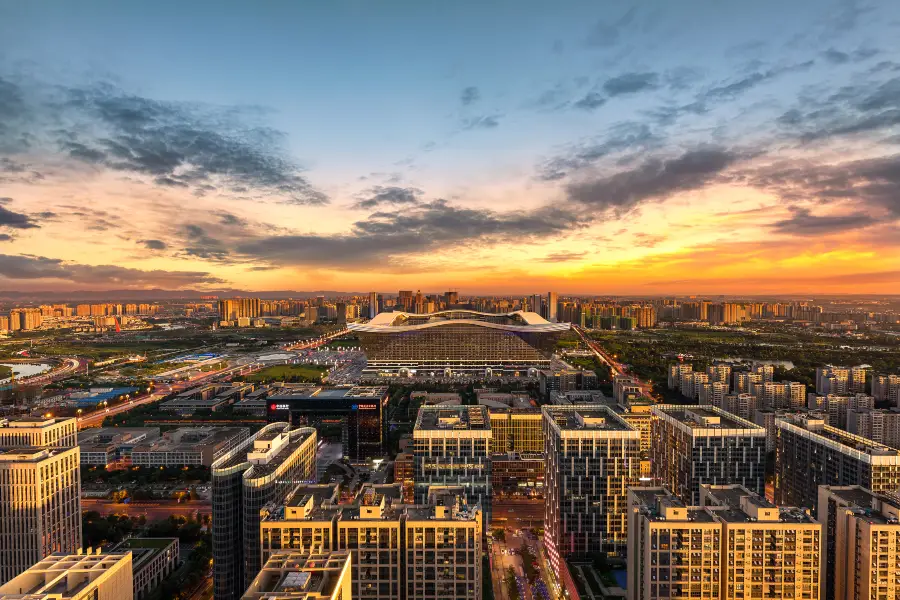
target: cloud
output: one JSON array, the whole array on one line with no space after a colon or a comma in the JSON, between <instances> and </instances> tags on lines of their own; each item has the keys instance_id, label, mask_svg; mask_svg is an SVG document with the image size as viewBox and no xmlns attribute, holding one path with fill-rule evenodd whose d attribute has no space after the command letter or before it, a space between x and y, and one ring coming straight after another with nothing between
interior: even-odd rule
<instances>
[{"instance_id":1,"label":"cloud","mask_svg":"<svg viewBox=\"0 0 900 600\"><path fill-rule=\"evenodd\" d=\"M850 57L847 53L839 51L833 48L831 48L823 52L823 56L830 62L834 64L842 64L846 63L850 61Z\"/></svg>"},{"instance_id":2,"label":"cloud","mask_svg":"<svg viewBox=\"0 0 900 600\"><path fill-rule=\"evenodd\" d=\"M75 161L114 170L145 175L159 186L192 188L201 195L217 187L227 193L251 193L276 197L283 201L298 204L325 204L329 199L307 179L299 165L286 155L284 133L257 123L261 110L244 107L226 107L156 100L129 93L110 83L70 87L45 85L32 80L16 83L0 78L0 153L12 154L34 146L44 139L55 139L55 150Z\"/></svg>"},{"instance_id":3,"label":"cloud","mask_svg":"<svg viewBox=\"0 0 900 600\"><path fill-rule=\"evenodd\" d=\"M33 255L12 255L0 254L0 276L10 280L55 280L90 286L96 285L132 288L161 287L172 289L188 286L222 283L219 279L206 272L188 271L144 270L111 265L88 265Z\"/></svg>"},{"instance_id":4,"label":"cloud","mask_svg":"<svg viewBox=\"0 0 900 600\"><path fill-rule=\"evenodd\" d=\"M352 206L354 209L370 209L386 205L413 205L417 204L424 193L421 189L413 187L383 186L375 186L362 193L359 197L359 201Z\"/></svg>"},{"instance_id":5,"label":"cloud","mask_svg":"<svg viewBox=\"0 0 900 600\"><path fill-rule=\"evenodd\" d=\"M149 239L145 240L140 240L139 243L143 245L150 250L165 250L169 247L166 243L161 240L155 239Z\"/></svg>"},{"instance_id":6,"label":"cloud","mask_svg":"<svg viewBox=\"0 0 900 600\"><path fill-rule=\"evenodd\" d=\"M0 227L7 227L15 229L25 229L38 228L40 227L30 216L12 211L0 205Z\"/></svg>"},{"instance_id":7,"label":"cloud","mask_svg":"<svg viewBox=\"0 0 900 600\"><path fill-rule=\"evenodd\" d=\"M608 48L617 45L620 40L621 34L623 30L633 23L636 15L636 8L631 8L621 17L615 21L609 22L604 19L597 22L592 28L587 36L586 43L589 47L602 48Z\"/></svg>"},{"instance_id":8,"label":"cloud","mask_svg":"<svg viewBox=\"0 0 900 600\"><path fill-rule=\"evenodd\" d=\"M500 115L485 115L476 117L468 118L462 120L461 125L461 130L490 129L495 128L499 126Z\"/></svg>"},{"instance_id":9,"label":"cloud","mask_svg":"<svg viewBox=\"0 0 900 600\"><path fill-rule=\"evenodd\" d=\"M186 224L182 230L182 234L187 244L183 250L186 255L193 257L216 261L224 261L229 259L230 252L228 246L222 241L209 235L205 229L199 225L195 224Z\"/></svg>"},{"instance_id":10,"label":"cloud","mask_svg":"<svg viewBox=\"0 0 900 600\"><path fill-rule=\"evenodd\" d=\"M592 91L573 104L574 107L583 110L592 111L606 104L607 100L600 94Z\"/></svg>"},{"instance_id":11,"label":"cloud","mask_svg":"<svg viewBox=\"0 0 900 600\"><path fill-rule=\"evenodd\" d=\"M732 99L763 83L774 79L784 74L800 72L814 67L815 61L810 60L802 63L776 67L763 71L756 71L730 83L712 87L696 97L698 102L707 102L711 100Z\"/></svg>"},{"instance_id":12,"label":"cloud","mask_svg":"<svg viewBox=\"0 0 900 600\"><path fill-rule=\"evenodd\" d=\"M778 195L783 201L817 201L821 203L843 202L884 212L892 219L900 218L900 153L890 156L821 165L806 163L778 163L744 171L735 175L737 180ZM810 214L809 223L815 223L817 217ZM804 216L801 212L799 222L804 222Z\"/></svg>"},{"instance_id":13,"label":"cloud","mask_svg":"<svg viewBox=\"0 0 900 600\"><path fill-rule=\"evenodd\" d=\"M0 234L0 242L8 242L13 240L14 239L12 235L6 234Z\"/></svg>"},{"instance_id":14,"label":"cloud","mask_svg":"<svg viewBox=\"0 0 900 600\"><path fill-rule=\"evenodd\" d=\"M219 217L220 223L227 226L245 227L249 224L247 220L229 212L223 210L215 212L215 215Z\"/></svg>"},{"instance_id":15,"label":"cloud","mask_svg":"<svg viewBox=\"0 0 900 600\"><path fill-rule=\"evenodd\" d=\"M585 169L608 157L630 151L644 151L662 144L663 138L653 131L647 124L631 121L617 124L611 127L605 134L573 146L560 155L544 162L539 168L538 178L547 181L554 181L563 179L573 172Z\"/></svg>"},{"instance_id":16,"label":"cloud","mask_svg":"<svg viewBox=\"0 0 900 600\"><path fill-rule=\"evenodd\" d=\"M409 266L408 256L421 258L433 250L449 248L476 242L481 245L513 241L519 244L531 239L553 237L585 226L586 222L579 213L561 208L547 207L530 211L497 212L486 209L463 208L451 205L444 200L435 200L405 210L374 213L364 220L355 222L348 233L336 235L303 234L261 237L237 245L236 252L248 258L284 265L313 265L325 267L357 269L374 265L387 269L395 260L398 267Z\"/></svg>"},{"instance_id":17,"label":"cloud","mask_svg":"<svg viewBox=\"0 0 900 600\"><path fill-rule=\"evenodd\" d=\"M700 188L710 182L741 158L737 152L720 148L698 148L684 153L679 157L666 160L650 159L637 167L608 176L569 184L566 189L569 199L578 203L602 210L611 210L618 214L625 214L646 201L663 199L676 193Z\"/></svg>"},{"instance_id":18,"label":"cloud","mask_svg":"<svg viewBox=\"0 0 900 600\"><path fill-rule=\"evenodd\" d=\"M775 233L794 235L813 236L832 234L848 230L854 230L877 224L870 215L859 212L841 215L822 215L814 214L808 208L791 208L792 215L790 218L774 222L770 227Z\"/></svg>"},{"instance_id":19,"label":"cloud","mask_svg":"<svg viewBox=\"0 0 900 600\"><path fill-rule=\"evenodd\" d=\"M627 73L607 80L603 85L603 89L609 96L613 96L636 93L641 91L657 89L659 77L656 73L644 72L636 72L634 73Z\"/></svg>"},{"instance_id":20,"label":"cloud","mask_svg":"<svg viewBox=\"0 0 900 600\"><path fill-rule=\"evenodd\" d=\"M554 263L574 261L582 259L589 255L585 250L584 252L567 252L553 253L541 258L535 260L539 262L550 263Z\"/></svg>"},{"instance_id":21,"label":"cloud","mask_svg":"<svg viewBox=\"0 0 900 600\"><path fill-rule=\"evenodd\" d=\"M480 98L480 92L478 88L474 86L470 86L463 89L461 93L460 100L463 106L468 106L473 104L477 102Z\"/></svg>"}]
</instances>

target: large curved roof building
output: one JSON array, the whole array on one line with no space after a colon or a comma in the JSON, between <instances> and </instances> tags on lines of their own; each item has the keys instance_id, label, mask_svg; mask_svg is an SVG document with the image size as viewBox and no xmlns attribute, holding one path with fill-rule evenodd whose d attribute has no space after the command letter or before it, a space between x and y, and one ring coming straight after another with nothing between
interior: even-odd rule
<instances>
[{"instance_id":1,"label":"large curved roof building","mask_svg":"<svg viewBox=\"0 0 900 600\"><path fill-rule=\"evenodd\" d=\"M536 370L549 367L552 350L559 335L570 329L570 324L549 322L536 313L519 311L503 314L485 313L469 310L454 309L428 314L414 314L402 312L382 312L366 323L352 323L347 326L358 335L368 358L366 375L380 377L403 376L450 377L506 377L533 376Z\"/></svg>"}]
</instances>

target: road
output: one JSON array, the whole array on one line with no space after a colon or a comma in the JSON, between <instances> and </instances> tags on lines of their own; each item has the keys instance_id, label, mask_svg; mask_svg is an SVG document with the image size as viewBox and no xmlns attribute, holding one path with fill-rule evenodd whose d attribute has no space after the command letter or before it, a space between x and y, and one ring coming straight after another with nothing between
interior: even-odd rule
<instances>
[{"instance_id":1,"label":"road","mask_svg":"<svg viewBox=\"0 0 900 600\"><path fill-rule=\"evenodd\" d=\"M136 407L148 404L159 400L174 391L167 385L162 385L152 393L144 396L137 396L133 400L102 410L98 410L83 417L78 417L78 429L84 429L101 426L103 421L106 417L126 412Z\"/></svg>"},{"instance_id":2,"label":"road","mask_svg":"<svg viewBox=\"0 0 900 600\"><path fill-rule=\"evenodd\" d=\"M573 328L583 341L601 362L609 366L613 377L620 375L627 375L636 380L642 394L649 397L653 397L653 388L652 384L641 380L636 376L627 372L624 366L618 362L604 350L600 344L590 338L582 328L578 326L573 326Z\"/></svg>"},{"instance_id":3,"label":"road","mask_svg":"<svg viewBox=\"0 0 900 600\"><path fill-rule=\"evenodd\" d=\"M143 515L150 521L165 520L171 515L193 516L198 513L211 514L211 503L207 501L198 501L177 503L173 501L140 502L125 504L117 503L104 499L82 498L82 511L96 511L102 515L119 514L137 517Z\"/></svg>"},{"instance_id":4,"label":"road","mask_svg":"<svg viewBox=\"0 0 900 600\"><path fill-rule=\"evenodd\" d=\"M328 334L314 340L309 340L290 345L284 346L283 350L300 350L316 348L326 344L332 339L346 335L350 331L345 328L342 330Z\"/></svg>"}]
</instances>

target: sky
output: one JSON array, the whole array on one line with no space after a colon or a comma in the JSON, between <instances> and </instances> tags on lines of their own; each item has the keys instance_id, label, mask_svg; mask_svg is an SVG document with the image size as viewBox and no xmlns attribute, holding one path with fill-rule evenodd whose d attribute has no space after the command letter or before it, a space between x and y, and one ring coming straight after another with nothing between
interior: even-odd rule
<instances>
[{"instance_id":1,"label":"sky","mask_svg":"<svg viewBox=\"0 0 900 600\"><path fill-rule=\"evenodd\" d=\"M550 289L573 294L726 294L839 293L900 294L900 2L832 0L721 2L715 0L423 2L229 2L0 0L0 290L204 289L381 291L457 289L464 293L526 294Z\"/></svg>"}]
</instances>

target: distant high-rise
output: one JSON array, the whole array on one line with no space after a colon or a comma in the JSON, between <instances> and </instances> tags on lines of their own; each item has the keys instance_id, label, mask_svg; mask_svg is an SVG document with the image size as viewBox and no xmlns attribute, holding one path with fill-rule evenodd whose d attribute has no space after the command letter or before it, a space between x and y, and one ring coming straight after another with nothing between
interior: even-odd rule
<instances>
[{"instance_id":1,"label":"distant high-rise","mask_svg":"<svg viewBox=\"0 0 900 600\"><path fill-rule=\"evenodd\" d=\"M379 313L378 300L378 296L377 292L370 292L369 295L368 314L368 318L371 319L375 317Z\"/></svg>"},{"instance_id":2,"label":"distant high-rise","mask_svg":"<svg viewBox=\"0 0 900 600\"><path fill-rule=\"evenodd\" d=\"M760 426L710 405L657 405L652 407L651 436L651 473L653 477L687 504L695 505L700 502L700 484L740 484L761 495L765 493L766 431Z\"/></svg>"},{"instance_id":3,"label":"distant high-rise","mask_svg":"<svg viewBox=\"0 0 900 600\"><path fill-rule=\"evenodd\" d=\"M458 292L454 291L447 291L445 294L445 301L448 308L459 303L459 297Z\"/></svg>"},{"instance_id":4,"label":"distant high-rise","mask_svg":"<svg viewBox=\"0 0 900 600\"><path fill-rule=\"evenodd\" d=\"M528 311L536 313L546 318L546 313L543 309L543 300L541 294L535 294L530 297Z\"/></svg>"},{"instance_id":5,"label":"distant high-rise","mask_svg":"<svg viewBox=\"0 0 900 600\"><path fill-rule=\"evenodd\" d=\"M548 292L547 297L547 309L546 307L547 315L547 320L551 322L558 322L558 294L555 292Z\"/></svg>"},{"instance_id":6,"label":"distant high-rise","mask_svg":"<svg viewBox=\"0 0 900 600\"><path fill-rule=\"evenodd\" d=\"M260 316L260 298L232 298L218 301L218 311L220 320L233 321L242 318L256 318ZM144 314L143 307L140 312Z\"/></svg>"},{"instance_id":7,"label":"distant high-rise","mask_svg":"<svg viewBox=\"0 0 900 600\"><path fill-rule=\"evenodd\" d=\"M262 567L260 551L260 510L270 502L282 502L298 483L314 481L316 474L315 454L317 434L314 428L291 429L287 423L274 423L267 426L216 461L211 467L212 493L214 588L214 600L238 600Z\"/></svg>"}]
</instances>

